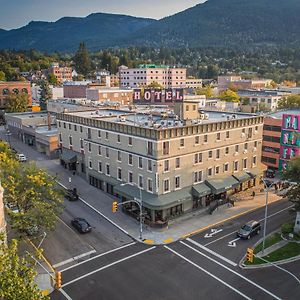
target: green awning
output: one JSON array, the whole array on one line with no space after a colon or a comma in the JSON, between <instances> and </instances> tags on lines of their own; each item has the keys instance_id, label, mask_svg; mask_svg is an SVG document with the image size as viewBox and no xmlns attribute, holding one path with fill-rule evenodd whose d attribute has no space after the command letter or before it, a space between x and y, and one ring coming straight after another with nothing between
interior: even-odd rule
<instances>
[{"instance_id":1,"label":"green awning","mask_svg":"<svg viewBox=\"0 0 300 300\"><path fill-rule=\"evenodd\" d=\"M255 169L251 169L248 171L246 172L253 178L255 178L262 175L264 170L263 170L259 168L253 168Z\"/></svg>"},{"instance_id":2,"label":"green awning","mask_svg":"<svg viewBox=\"0 0 300 300\"><path fill-rule=\"evenodd\" d=\"M191 189L189 186L188 188L184 188L180 190L161 195L155 195L142 190L142 198L143 206L152 209L158 210L162 209L166 209L182 203L191 199L191 192L190 194ZM138 199L140 198L139 194L139 190L136 186L128 185L119 185L114 187L114 192L124 196L129 199L134 199L134 198Z\"/></svg>"},{"instance_id":3,"label":"green awning","mask_svg":"<svg viewBox=\"0 0 300 300\"><path fill-rule=\"evenodd\" d=\"M228 190L235 188L239 186L240 182L237 180L232 176L227 176L229 177L218 178L206 180L205 183L211 188L213 193L215 194L219 194L227 191Z\"/></svg>"},{"instance_id":4,"label":"green awning","mask_svg":"<svg viewBox=\"0 0 300 300\"><path fill-rule=\"evenodd\" d=\"M73 152L64 150L62 154L60 155L60 159L64 161L66 163L73 163L77 161L77 155Z\"/></svg>"},{"instance_id":5,"label":"green awning","mask_svg":"<svg viewBox=\"0 0 300 300\"><path fill-rule=\"evenodd\" d=\"M243 171L244 172L240 172L233 175L233 177L239 181L241 183L245 182L251 179L252 177L247 173Z\"/></svg>"},{"instance_id":6,"label":"green awning","mask_svg":"<svg viewBox=\"0 0 300 300\"><path fill-rule=\"evenodd\" d=\"M192 188L192 194L195 196L200 198L201 197L211 194L211 188L209 187L204 183L199 183L201 184L194 185Z\"/></svg>"}]
</instances>

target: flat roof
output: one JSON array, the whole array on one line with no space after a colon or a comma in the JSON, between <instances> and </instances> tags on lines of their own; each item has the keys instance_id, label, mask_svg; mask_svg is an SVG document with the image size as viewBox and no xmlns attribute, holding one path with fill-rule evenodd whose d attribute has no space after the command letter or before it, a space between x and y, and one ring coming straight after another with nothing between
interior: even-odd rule
<instances>
[{"instance_id":1,"label":"flat roof","mask_svg":"<svg viewBox=\"0 0 300 300\"><path fill-rule=\"evenodd\" d=\"M300 115L300 109L287 109L289 110L276 111L278 112L271 113L266 116L269 117L278 119L282 119L284 114L289 114Z\"/></svg>"},{"instance_id":2,"label":"flat roof","mask_svg":"<svg viewBox=\"0 0 300 300\"><path fill-rule=\"evenodd\" d=\"M33 118L39 118L37 117L42 118L47 117L48 112L25 112L23 113L6 113L6 116L10 116L22 119Z\"/></svg>"}]
</instances>

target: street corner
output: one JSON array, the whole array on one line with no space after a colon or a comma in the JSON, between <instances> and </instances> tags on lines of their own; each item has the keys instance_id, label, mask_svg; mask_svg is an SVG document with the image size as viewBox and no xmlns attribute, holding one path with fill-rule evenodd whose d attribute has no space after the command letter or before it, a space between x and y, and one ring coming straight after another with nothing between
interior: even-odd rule
<instances>
[{"instance_id":1,"label":"street corner","mask_svg":"<svg viewBox=\"0 0 300 300\"><path fill-rule=\"evenodd\" d=\"M171 236L170 238L168 238L164 240L163 239L163 244L166 245L171 243L175 241L174 240Z\"/></svg>"}]
</instances>

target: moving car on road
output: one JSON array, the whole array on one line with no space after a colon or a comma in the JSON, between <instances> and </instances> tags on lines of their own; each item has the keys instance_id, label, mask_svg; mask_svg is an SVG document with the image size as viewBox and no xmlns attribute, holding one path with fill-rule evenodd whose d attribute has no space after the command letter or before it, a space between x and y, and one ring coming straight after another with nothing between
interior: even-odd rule
<instances>
[{"instance_id":1,"label":"moving car on road","mask_svg":"<svg viewBox=\"0 0 300 300\"><path fill-rule=\"evenodd\" d=\"M86 233L90 232L92 228L91 228L90 224L84 219L82 218L74 218L71 222L72 226L81 233Z\"/></svg>"},{"instance_id":2,"label":"moving car on road","mask_svg":"<svg viewBox=\"0 0 300 300\"><path fill-rule=\"evenodd\" d=\"M73 189L67 189L65 194L65 198L69 200L70 201L77 201L79 199L79 195L77 193L77 189L75 188Z\"/></svg>"},{"instance_id":3,"label":"moving car on road","mask_svg":"<svg viewBox=\"0 0 300 300\"><path fill-rule=\"evenodd\" d=\"M260 233L261 229L261 225L259 222L255 221L250 221L241 227L239 231L237 232L237 236L243 239L249 239L253 236Z\"/></svg>"},{"instance_id":4,"label":"moving car on road","mask_svg":"<svg viewBox=\"0 0 300 300\"><path fill-rule=\"evenodd\" d=\"M26 156L23 154L17 154L16 156L19 162L26 162L27 160Z\"/></svg>"}]
</instances>

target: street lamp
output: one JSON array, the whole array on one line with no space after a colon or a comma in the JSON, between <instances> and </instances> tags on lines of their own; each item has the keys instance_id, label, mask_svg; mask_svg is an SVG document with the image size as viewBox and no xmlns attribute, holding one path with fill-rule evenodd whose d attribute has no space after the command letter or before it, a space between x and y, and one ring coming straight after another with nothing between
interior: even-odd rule
<instances>
[{"instance_id":1,"label":"street lamp","mask_svg":"<svg viewBox=\"0 0 300 300\"><path fill-rule=\"evenodd\" d=\"M264 254L265 246L266 231L267 221L268 202L268 197L269 191L274 184L276 184L276 182L271 183L269 186L267 184L264 178L261 178L262 182L263 181L265 189L264 190L266 193L266 200L265 209L264 224L263 237L262 254Z\"/></svg>"},{"instance_id":2,"label":"street lamp","mask_svg":"<svg viewBox=\"0 0 300 300\"><path fill-rule=\"evenodd\" d=\"M6 133L7 139L8 144L9 142L10 149L11 147L11 139L10 138L12 134L11 133L8 128Z\"/></svg>"},{"instance_id":3,"label":"street lamp","mask_svg":"<svg viewBox=\"0 0 300 300\"><path fill-rule=\"evenodd\" d=\"M130 200L125 202L136 202L134 203L138 204L140 211L140 238L142 241L143 224L142 220L143 216L143 212L142 207L143 207L142 200L142 190L140 186L135 183L131 182L133 183L122 183L121 186L131 185L132 186L136 186L139 190L139 198L140 196L139 202L135 200Z\"/></svg>"}]
</instances>

